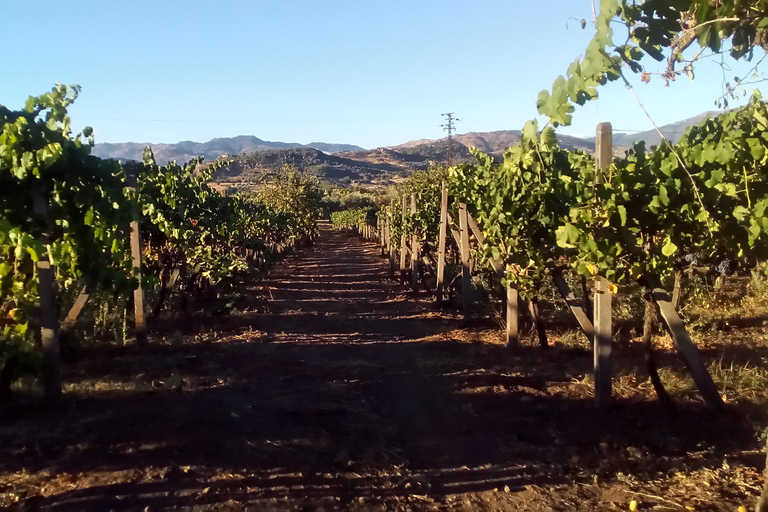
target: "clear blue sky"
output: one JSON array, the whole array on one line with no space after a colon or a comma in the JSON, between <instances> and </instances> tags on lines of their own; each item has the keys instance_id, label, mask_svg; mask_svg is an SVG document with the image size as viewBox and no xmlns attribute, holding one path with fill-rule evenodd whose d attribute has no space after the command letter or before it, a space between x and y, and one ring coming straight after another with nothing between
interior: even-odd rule
<instances>
[{"instance_id":1,"label":"clear blue sky","mask_svg":"<svg viewBox=\"0 0 768 512\"><path fill-rule=\"evenodd\" d=\"M34 0L4 1L0 46L4 49L0 74L0 104L21 109L27 96L48 91L56 82L80 84L84 90L71 111L75 126L93 125L98 142L177 142L247 134L267 140L308 143L313 141L354 143L368 148L400 144L413 139L442 137L440 113L452 111L459 117L458 132L518 129L536 115L535 98L583 51L592 33L591 24L583 31L574 18L592 19L590 0L477 0L473 2L449 0L303 0L222 0L205 2L196 0L88 0L72 3ZM646 86L635 79L638 94L658 124L676 121L714 108L713 102L722 92L722 69L712 60L698 69L695 83L684 77L667 89L658 78ZM610 120L616 129L643 130L652 127L626 88L616 82L605 89L600 100L576 112L574 125L561 133L593 134L596 123ZM735 72L749 68L726 61ZM662 67L651 62L652 71Z\"/></svg>"}]
</instances>

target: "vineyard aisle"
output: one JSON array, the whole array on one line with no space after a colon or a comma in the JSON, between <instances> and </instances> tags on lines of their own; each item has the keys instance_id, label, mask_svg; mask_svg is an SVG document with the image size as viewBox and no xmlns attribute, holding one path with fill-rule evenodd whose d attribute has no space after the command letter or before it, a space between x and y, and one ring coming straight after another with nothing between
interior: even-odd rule
<instances>
[{"instance_id":1,"label":"vineyard aisle","mask_svg":"<svg viewBox=\"0 0 768 512\"><path fill-rule=\"evenodd\" d=\"M157 322L147 350L114 351L67 364L64 379L75 399L70 409L55 416L36 412L0 415L0 500L0 508L17 502L18 510L223 510L289 510L607 510L636 498L631 479L679 469L717 471L723 462L712 454L754 446L754 434L723 420L699 421L708 413L699 406L685 420L661 421L657 404L640 402L604 417L594 410L587 386L573 381L589 371L591 355L553 352L544 357L536 348L514 356L501 345L474 343L453 314L438 314L426 296L415 298L387 278L388 267L375 244L348 237L322 224L317 246L290 255L263 280L249 283L243 301L228 316L200 315L184 321ZM661 495L676 483L644 484L646 494ZM598 476L622 471L627 480L603 485ZM158 345L159 336L178 343ZM669 456L657 457L648 446Z\"/></svg>"}]
</instances>

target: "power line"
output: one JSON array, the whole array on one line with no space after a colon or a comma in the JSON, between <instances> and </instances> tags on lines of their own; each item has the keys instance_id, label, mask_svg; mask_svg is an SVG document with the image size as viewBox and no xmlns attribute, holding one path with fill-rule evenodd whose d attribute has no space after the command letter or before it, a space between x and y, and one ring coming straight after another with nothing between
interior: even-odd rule
<instances>
[{"instance_id":1,"label":"power line","mask_svg":"<svg viewBox=\"0 0 768 512\"><path fill-rule=\"evenodd\" d=\"M447 162L448 166L453 166L453 155L452 134L454 130L454 122L461 120L452 116L455 114L452 112L441 114L441 115L446 118L446 124L440 125L444 130L448 132L448 149Z\"/></svg>"}]
</instances>

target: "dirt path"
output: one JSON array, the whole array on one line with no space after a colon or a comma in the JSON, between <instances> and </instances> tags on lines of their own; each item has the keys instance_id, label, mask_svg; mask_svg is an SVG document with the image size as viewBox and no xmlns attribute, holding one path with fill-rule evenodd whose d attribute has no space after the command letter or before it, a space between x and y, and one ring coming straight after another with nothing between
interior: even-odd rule
<instances>
[{"instance_id":1,"label":"dirt path","mask_svg":"<svg viewBox=\"0 0 768 512\"><path fill-rule=\"evenodd\" d=\"M716 479L724 461L743 470L742 480L760 463L754 435L739 422L713 419L697 405L684 410L683 418L660 420L656 403L629 403L606 415L595 411L582 378L590 368L590 353L566 351L544 355L535 349L513 355L501 346L471 343L455 317L435 312L426 298L414 298L386 278L387 268L376 247L324 228L316 247L287 257L265 280L250 283L239 309L224 317L202 313L191 319L156 326L155 346L147 351L131 349L99 354L67 366L73 405L56 417L23 407L0 417L0 504L24 510L244 510L452 510L624 510L643 488L646 494L671 496L672 483L660 491L659 482L675 471L708 472ZM685 493L698 510L733 510L749 492L737 484L727 487L730 498L719 488Z\"/></svg>"}]
</instances>

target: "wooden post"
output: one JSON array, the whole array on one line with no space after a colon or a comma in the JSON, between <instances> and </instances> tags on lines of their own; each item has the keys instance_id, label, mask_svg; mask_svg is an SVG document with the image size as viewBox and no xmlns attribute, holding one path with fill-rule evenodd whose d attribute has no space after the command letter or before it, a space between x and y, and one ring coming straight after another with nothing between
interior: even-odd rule
<instances>
[{"instance_id":1,"label":"wooden post","mask_svg":"<svg viewBox=\"0 0 768 512\"><path fill-rule=\"evenodd\" d=\"M411 237L411 261L412 283L412 288L414 293L418 293L419 273L419 262L420 246L418 236L414 231ZM417 202L416 193L411 193L411 213L414 217L417 212Z\"/></svg>"},{"instance_id":2,"label":"wooden post","mask_svg":"<svg viewBox=\"0 0 768 512\"><path fill-rule=\"evenodd\" d=\"M58 318L56 304L56 285L54 268L51 264L49 255L41 256L35 264L38 281L40 336L44 364L43 375L45 398L49 403L57 403L61 398L62 393L61 370L61 364L58 329ZM45 230L38 240L46 247L51 243L49 200L43 193L34 193L33 198L33 212L44 219Z\"/></svg>"},{"instance_id":3,"label":"wooden post","mask_svg":"<svg viewBox=\"0 0 768 512\"><path fill-rule=\"evenodd\" d=\"M438 258L437 265L436 300L438 305L442 305L444 294L445 258L447 230L447 218L448 196L447 184L443 180L441 188L441 206L439 224Z\"/></svg>"},{"instance_id":4,"label":"wooden post","mask_svg":"<svg viewBox=\"0 0 768 512\"><path fill-rule=\"evenodd\" d=\"M400 278L401 282L405 279L406 263L407 246L407 242L404 228L406 219L407 211L407 197L403 194L402 201L402 208L401 217L402 221L401 225L400 258Z\"/></svg>"},{"instance_id":5,"label":"wooden post","mask_svg":"<svg viewBox=\"0 0 768 512\"><path fill-rule=\"evenodd\" d=\"M392 219L395 213L395 200L393 199L388 210L387 220L388 228L388 235L389 257L389 275L390 279L395 279L395 257L396 253L394 241L392 239Z\"/></svg>"},{"instance_id":6,"label":"wooden post","mask_svg":"<svg viewBox=\"0 0 768 512\"><path fill-rule=\"evenodd\" d=\"M506 326L507 346L510 348L515 348L519 347L519 343L518 324L519 320L518 301L518 291L510 286L506 286Z\"/></svg>"},{"instance_id":7,"label":"wooden post","mask_svg":"<svg viewBox=\"0 0 768 512\"><path fill-rule=\"evenodd\" d=\"M146 316L142 283L142 260L141 256L140 219L140 210L137 198L133 214L134 218L130 224L130 240L132 259L132 264L134 271L134 275L138 280L138 286L134 291L134 310L136 341L139 346L143 346L147 343L146 320ZM126 165L127 186L130 191L137 191L137 184L139 168L137 165Z\"/></svg>"},{"instance_id":8,"label":"wooden post","mask_svg":"<svg viewBox=\"0 0 768 512\"><path fill-rule=\"evenodd\" d=\"M702 360L698 349L690 338L684 325L673 305L666 291L660 288L654 288L652 292L653 299L659 307L659 311L665 324L673 339L676 348L682 356L693 379L708 407L716 411L724 409L725 405L714 382Z\"/></svg>"},{"instance_id":9,"label":"wooden post","mask_svg":"<svg viewBox=\"0 0 768 512\"><path fill-rule=\"evenodd\" d=\"M385 220L385 218L381 215L379 215L378 224L378 233L380 244L380 254L382 257L385 255L386 245Z\"/></svg>"},{"instance_id":10,"label":"wooden post","mask_svg":"<svg viewBox=\"0 0 768 512\"><path fill-rule=\"evenodd\" d=\"M463 203L459 203L458 208L459 208L460 246L462 269L462 287L463 311L465 318L469 316L471 304L470 298L471 288L470 258L469 231L467 206Z\"/></svg>"},{"instance_id":11,"label":"wooden post","mask_svg":"<svg viewBox=\"0 0 768 512\"><path fill-rule=\"evenodd\" d=\"M612 372L611 357L612 329L611 306L611 292L609 288L609 282L600 276L596 276L594 282L595 287L594 294L594 327L595 331L593 351L594 357L595 403L598 408L606 408L611 405L612 397Z\"/></svg>"},{"instance_id":12,"label":"wooden post","mask_svg":"<svg viewBox=\"0 0 768 512\"><path fill-rule=\"evenodd\" d=\"M596 164L596 168L594 184L599 183L603 177L603 173L610 165L613 159L612 136L612 127L611 123L601 123L597 125L596 134L596 148L595 152Z\"/></svg>"}]
</instances>

